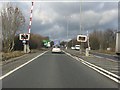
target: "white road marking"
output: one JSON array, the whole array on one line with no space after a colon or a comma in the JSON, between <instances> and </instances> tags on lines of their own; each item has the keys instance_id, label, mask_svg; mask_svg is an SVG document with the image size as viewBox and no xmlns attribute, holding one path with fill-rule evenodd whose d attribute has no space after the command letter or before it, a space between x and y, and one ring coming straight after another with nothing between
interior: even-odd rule
<instances>
[{"instance_id":1,"label":"white road marking","mask_svg":"<svg viewBox=\"0 0 120 90\"><path fill-rule=\"evenodd\" d=\"M105 76L109 78L118 83L120 83L120 81L117 79L101 71L97 69L96 68L89 65L84 62L82 62L82 63L96 71Z\"/></svg>"},{"instance_id":2,"label":"white road marking","mask_svg":"<svg viewBox=\"0 0 120 90\"><path fill-rule=\"evenodd\" d=\"M107 59L114 62L118 62L118 61L108 58L105 59Z\"/></svg>"},{"instance_id":3,"label":"white road marking","mask_svg":"<svg viewBox=\"0 0 120 90\"><path fill-rule=\"evenodd\" d=\"M98 58L103 58L103 57L95 55L94 56Z\"/></svg>"},{"instance_id":4,"label":"white road marking","mask_svg":"<svg viewBox=\"0 0 120 90\"><path fill-rule=\"evenodd\" d=\"M102 68L88 62L80 58L79 57L79 61L83 63L85 65L91 68L96 71L105 76L118 83L120 83L120 81L116 78L119 78L120 80L120 76L117 75L106 70ZM73 58L73 56L64 51L66 54ZM76 60L78 61L77 58ZM105 72L107 73L104 73ZM111 77L111 75L112 75L112 76ZM114 76L114 77L113 78L113 76Z\"/></svg>"},{"instance_id":5,"label":"white road marking","mask_svg":"<svg viewBox=\"0 0 120 90\"><path fill-rule=\"evenodd\" d=\"M118 73L120 71L111 70L111 72L115 72Z\"/></svg>"},{"instance_id":6,"label":"white road marking","mask_svg":"<svg viewBox=\"0 0 120 90\"><path fill-rule=\"evenodd\" d=\"M49 51L46 51L42 53L32 59L25 63L12 70L4 75L0 77L0 81L1 80L6 77L13 73L14 72L28 64L33 61L47 52Z\"/></svg>"},{"instance_id":7,"label":"white road marking","mask_svg":"<svg viewBox=\"0 0 120 90\"><path fill-rule=\"evenodd\" d=\"M118 62L118 61L108 58L103 57L96 55L94 55L95 57L100 58L104 58L109 60L113 62Z\"/></svg>"},{"instance_id":8,"label":"white road marking","mask_svg":"<svg viewBox=\"0 0 120 90\"><path fill-rule=\"evenodd\" d=\"M80 58L80 60L81 60L86 63L98 69L107 73L108 73L108 74L120 79L120 76L118 76L102 68L95 65L84 60Z\"/></svg>"}]
</instances>

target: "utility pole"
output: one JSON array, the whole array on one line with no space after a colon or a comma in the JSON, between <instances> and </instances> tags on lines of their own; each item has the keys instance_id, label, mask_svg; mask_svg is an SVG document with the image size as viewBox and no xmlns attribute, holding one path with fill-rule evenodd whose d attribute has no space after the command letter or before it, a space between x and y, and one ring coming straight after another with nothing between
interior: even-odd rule
<instances>
[{"instance_id":1,"label":"utility pole","mask_svg":"<svg viewBox=\"0 0 120 90\"><path fill-rule=\"evenodd\" d=\"M68 30L69 18L67 21L67 41L68 39ZM66 49L68 49L68 40L67 42Z\"/></svg>"}]
</instances>

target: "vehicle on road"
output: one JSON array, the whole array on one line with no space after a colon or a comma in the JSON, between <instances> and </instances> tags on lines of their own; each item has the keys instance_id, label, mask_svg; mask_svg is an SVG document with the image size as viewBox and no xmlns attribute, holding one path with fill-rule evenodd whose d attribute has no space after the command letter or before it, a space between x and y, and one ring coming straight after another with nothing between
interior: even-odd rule
<instances>
[{"instance_id":1,"label":"vehicle on road","mask_svg":"<svg viewBox=\"0 0 120 90\"><path fill-rule=\"evenodd\" d=\"M53 46L52 51L52 53L61 53L62 51L60 47L61 46Z\"/></svg>"},{"instance_id":2,"label":"vehicle on road","mask_svg":"<svg viewBox=\"0 0 120 90\"><path fill-rule=\"evenodd\" d=\"M75 47L71 47L72 50L75 50Z\"/></svg>"},{"instance_id":3,"label":"vehicle on road","mask_svg":"<svg viewBox=\"0 0 120 90\"><path fill-rule=\"evenodd\" d=\"M120 55L120 31L116 33L116 54L119 55Z\"/></svg>"},{"instance_id":4,"label":"vehicle on road","mask_svg":"<svg viewBox=\"0 0 120 90\"><path fill-rule=\"evenodd\" d=\"M75 45L75 50L80 50L80 45Z\"/></svg>"}]
</instances>

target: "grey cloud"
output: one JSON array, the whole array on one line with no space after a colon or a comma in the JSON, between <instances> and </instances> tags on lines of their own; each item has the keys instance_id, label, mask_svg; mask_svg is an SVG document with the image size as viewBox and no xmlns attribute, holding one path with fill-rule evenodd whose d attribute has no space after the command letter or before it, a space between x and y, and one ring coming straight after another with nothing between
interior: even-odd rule
<instances>
[{"instance_id":1,"label":"grey cloud","mask_svg":"<svg viewBox=\"0 0 120 90\"><path fill-rule=\"evenodd\" d=\"M51 15L52 16L48 18L55 19L51 21L53 22L47 22L43 24L41 19L34 19L37 17L33 17L32 27L32 31L30 32L37 33L42 35L49 36L50 35L52 39L57 39L55 38L63 39L67 39L66 33L67 31L67 20L69 19L68 29L69 31L69 38L73 38L74 37L78 34L80 33L80 15L79 17L80 11L80 3L73 3L69 2L63 3L64 2L56 3L41 3L37 2L33 14L35 11L35 9L41 9L38 11L40 11L39 13L43 12L42 11L50 13L49 16ZM118 8L117 3L112 2L104 2L100 1L102 2L83 2L82 5L82 11L84 15L82 17L84 21L82 21L82 25L84 28L84 30L82 30L82 33L86 33L88 29L89 31L89 32L95 29L95 28L99 29L116 28L118 26L117 21L118 17L113 15L113 18L112 16L110 17L114 19L112 19L108 22L103 23L105 24L100 24L100 22L102 18L103 13L113 10L117 10ZM29 24L29 18L30 14L29 12L30 8L29 3L27 5L24 3L19 4L20 3L18 3L22 10L24 11L26 18L27 24ZM72 15L76 16L72 18L64 18L64 16L70 16ZM55 14L54 18L52 15L54 15ZM109 15L108 16L109 18Z\"/></svg>"}]
</instances>

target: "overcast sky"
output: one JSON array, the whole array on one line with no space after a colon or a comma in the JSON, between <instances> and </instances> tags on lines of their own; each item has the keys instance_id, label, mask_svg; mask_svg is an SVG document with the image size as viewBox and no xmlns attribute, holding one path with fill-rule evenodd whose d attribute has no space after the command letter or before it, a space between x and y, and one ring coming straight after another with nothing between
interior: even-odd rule
<instances>
[{"instance_id":1,"label":"overcast sky","mask_svg":"<svg viewBox=\"0 0 120 90\"><path fill-rule=\"evenodd\" d=\"M118 2L108 2L109 0L98 2L94 0L94 2L86 2L90 0L85 1L85 2L82 2L81 5L82 9L81 7L82 12L81 15L81 21L80 18L80 2L41 2L35 2L34 5L32 26L31 31L32 33L36 33L45 36L50 36L51 39L55 39L66 40L67 38L67 23L68 25L68 39L70 39L77 36L79 34L86 34L87 31L92 32L90 31L97 30L105 30L109 28L113 29L117 29L118 27ZM27 31L30 14L31 2L17 2L13 3L20 7L24 14L26 19L26 25L24 29L26 33ZM82 24L82 30L80 33L80 20ZM114 0L112 1L116 1L118 0Z\"/></svg>"}]
</instances>

